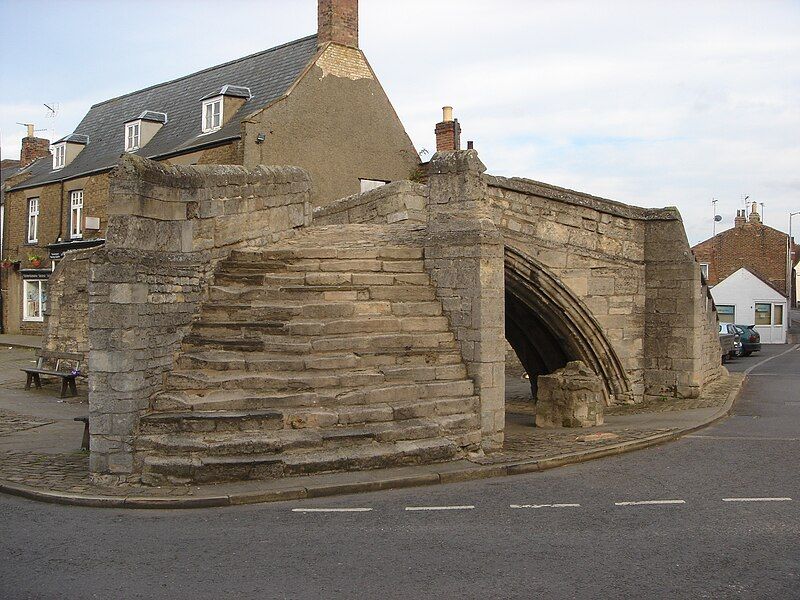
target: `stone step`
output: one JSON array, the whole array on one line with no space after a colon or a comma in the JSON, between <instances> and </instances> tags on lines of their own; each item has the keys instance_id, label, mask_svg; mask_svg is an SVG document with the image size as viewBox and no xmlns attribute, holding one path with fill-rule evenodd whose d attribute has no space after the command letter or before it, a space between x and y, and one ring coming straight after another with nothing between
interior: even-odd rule
<instances>
[{"instance_id":1,"label":"stone step","mask_svg":"<svg viewBox=\"0 0 800 600\"><path fill-rule=\"evenodd\" d=\"M461 457L461 450L457 444L445 437L424 440L402 441L381 444L376 443L363 446L278 454L191 457L152 455L144 456L143 479L148 484L173 483L204 483L271 478L315 473L382 468L445 461Z\"/></svg>"},{"instance_id":2,"label":"stone step","mask_svg":"<svg viewBox=\"0 0 800 600\"><path fill-rule=\"evenodd\" d=\"M219 332L224 332L227 337L259 337L263 331L274 335L282 334L296 338L302 338L338 335L343 336L377 333L383 334L423 332L446 333L450 331L448 318L444 317L401 317L374 315L350 319L297 319L286 323L270 321L213 321L199 320L192 325L192 334L212 337Z\"/></svg>"},{"instance_id":3,"label":"stone step","mask_svg":"<svg viewBox=\"0 0 800 600\"><path fill-rule=\"evenodd\" d=\"M480 428L476 418L462 417L456 426L452 417L439 417L366 423L355 426L335 424L326 428L302 428L274 430L252 430L240 431L229 427L207 431L191 429L199 424L188 419L180 421L186 429L168 429L163 426L167 421L151 422L137 441L137 450L150 453L189 455L198 453L217 456L280 453L311 448L327 449L368 444L432 438ZM216 424L228 424L224 419L216 419ZM209 418L203 425L213 422Z\"/></svg>"},{"instance_id":4,"label":"stone step","mask_svg":"<svg viewBox=\"0 0 800 600\"><path fill-rule=\"evenodd\" d=\"M386 373L385 367L407 368L422 367L439 367L463 364L459 352L442 351L438 352L421 351L405 353L394 352L376 353L336 353L288 356L283 353L227 351L223 350L201 350L182 354L177 361L175 370L248 371L290 371L307 370L322 371L330 369L378 369Z\"/></svg>"},{"instance_id":5,"label":"stone step","mask_svg":"<svg viewBox=\"0 0 800 600\"><path fill-rule=\"evenodd\" d=\"M268 274L280 274L287 278L296 277L300 274L330 274L347 273L351 278L353 274L378 273L398 274L407 273L417 273L421 274L425 272L423 260L417 259L410 260L394 259L370 259L352 258L346 259L333 258L329 259L293 259L279 262L271 261L267 263L243 263L239 261L222 261L217 270L216 276L248 278Z\"/></svg>"},{"instance_id":6,"label":"stone step","mask_svg":"<svg viewBox=\"0 0 800 600\"><path fill-rule=\"evenodd\" d=\"M346 367L347 361L339 359L315 364L323 368L306 368L305 360L297 360L295 365L284 359L273 359L295 368L265 370L254 368L244 369L176 369L167 375L164 391L179 391L211 389L268 390L310 390L340 387L343 393L357 387L395 382L403 384L467 380L466 366L459 363L447 365L400 365L366 368Z\"/></svg>"},{"instance_id":7,"label":"stone step","mask_svg":"<svg viewBox=\"0 0 800 600\"><path fill-rule=\"evenodd\" d=\"M234 250L228 258L229 262L246 264L259 263L282 263L293 260L346 259L371 259L418 260L422 259L424 254L422 248L416 247L389 245L380 246L372 245L357 247L339 245L335 246L316 245L312 246L281 246L277 245L261 251L244 251Z\"/></svg>"},{"instance_id":8,"label":"stone step","mask_svg":"<svg viewBox=\"0 0 800 600\"><path fill-rule=\"evenodd\" d=\"M255 352L284 352L288 354L301 354L343 352L365 353L378 351L383 352L394 350L419 351L423 350L436 351L446 350L455 351L457 348L454 336L451 331L431 332L373 333L369 334L361 333L295 337L297 336L263 334L245 337L240 334L228 334L224 330L200 334L193 332L184 337L182 349L186 352L197 350L239 350Z\"/></svg>"},{"instance_id":9,"label":"stone step","mask_svg":"<svg viewBox=\"0 0 800 600\"><path fill-rule=\"evenodd\" d=\"M278 372L206 371L180 371L176 370L168 374L165 385L165 391L199 391L212 389L231 390L296 391L363 385L382 383L385 379L383 374L373 371L356 371L340 374L332 374L297 371L284 373Z\"/></svg>"},{"instance_id":10,"label":"stone step","mask_svg":"<svg viewBox=\"0 0 800 600\"><path fill-rule=\"evenodd\" d=\"M270 409L279 410L289 407L313 407L330 403L335 401L335 394L319 390L292 392L237 390L214 390L195 393L183 391L160 392L151 401L151 409L155 412L188 411L198 412L207 411L245 411Z\"/></svg>"},{"instance_id":11,"label":"stone step","mask_svg":"<svg viewBox=\"0 0 800 600\"><path fill-rule=\"evenodd\" d=\"M230 411L218 411L196 412L192 411L176 412L159 412L147 414L140 419L139 432L143 435L165 433L188 432L199 433L206 432L234 432L246 430L279 430L284 429L284 413L279 410L268 410Z\"/></svg>"},{"instance_id":12,"label":"stone step","mask_svg":"<svg viewBox=\"0 0 800 600\"><path fill-rule=\"evenodd\" d=\"M441 304L437 301L406 302L402 301L320 302L307 303L283 301L271 303L210 302L204 304L201 311L201 320L206 322L225 321L280 321L318 319L344 319L356 316L379 315L401 317L413 317L442 316Z\"/></svg>"},{"instance_id":13,"label":"stone step","mask_svg":"<svg viewBox=\"0 0 800 600\"><path fill-rule=\"evenodd\" d=\"M370 300L369 288L365 286L344 285L340 286L293 286L277 287L255 286L231 286L211 285L209 292L209 298L213 303L224 302L233 302L239 304L253 302L288 301L304 301L309 303L329 301L352 302L362 300Z\"/></svg>"},{"instance_id":14,"label":"stone step","mask_svg":"<svg viewBox=\"0 0 800 600\"><path fill-rule=\"evenodd\" d=\"M232 286L214 285L210 286L209 298L213 302L232 302L238 304L253 302L283 301L330 302L386 301L393 302L432 302L437 299L433 287L426 285L365 285L345 284L341 285L288 285L279 287L257 286Z\"/></svg>"},{"instance_id":15,"label":"stone step","mask_svg":"<svg viewBox=\"0 0 800 600\"><path fill-rule=\"evenodd\" d=\"M283 269L275 271L264 269L258 269L250 265L242 267L226 263L222 263L215 273L215 282L219 285L269 285L274 286L297 285L313 285L326 286L349 285L430 285L430 278L424 271L424 263L420 261L395 261L384 263L384 267L378 270L352 271L343 270L345 266L338 260L332 269L327 269L324 262L317 265L303 264L303 269Z\"/></svg>"},{"instance_id":16,"label":"stone step","mask_svg":"<svg viewBox=\"0 0 800 600\"><path fill-rule=\"evenodd\" d=\"M253 411L277 411L282 413L312 411L334 412L340 416L334 421L344 424L408 418L423 416L468 413L479 408L479 397L463 393L473 388L470 381L468 386L458 381L456 386L437 387L433 384L413 384L389 386L372 386L359 390L357 394L334 388L289 392L253 390L174 391L158 393L151 401L151 414L172 413L191 413L195 416L222 411L237 413L247 413ZM327 422L329 418L323 415L319 419Z\"/></svg>"}]
</instances>

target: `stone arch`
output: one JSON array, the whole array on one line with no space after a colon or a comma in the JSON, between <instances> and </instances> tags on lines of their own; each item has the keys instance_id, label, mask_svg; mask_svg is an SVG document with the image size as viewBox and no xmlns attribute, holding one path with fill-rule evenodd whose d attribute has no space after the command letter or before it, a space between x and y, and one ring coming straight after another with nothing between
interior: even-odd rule
<instances>
[{"instance_id":1,"label":"stone arch","mask_svg":"<svg viewBox=\"0 0 800 600\"><path fill-rule=\"evenodd\" d=\"M505 246L505 259L506 337L530 376L532 388L535 395L535 382L538 375L550 373L564 366L570 360L582 360L604 379L607 404L629 398L631 389L630 381L617 354L597 321L582 301L540 262L519 250Z\"/></svg>"}]
</instances>

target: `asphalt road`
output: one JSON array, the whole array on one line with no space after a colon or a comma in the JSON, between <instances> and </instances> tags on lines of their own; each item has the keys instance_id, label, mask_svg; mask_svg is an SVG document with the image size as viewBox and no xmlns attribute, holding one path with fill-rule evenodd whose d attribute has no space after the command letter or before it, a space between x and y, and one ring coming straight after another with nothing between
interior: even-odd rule
<instances>
[{"instance_id":1,"label":"asphalt road","mask_svg":"<svg viewBox=\"0 0 800 600\"><path fill-rule=\"evenodd\" d=\"M191 598L679 598L800 599L800 351L783 346L729 364L730 370L744 370L771 356L775 357L752 371L732 417L677 442L647 450L537 474L451 485L287 503L204 510L136 511L65 507L0 495L0 598Z\"/></svg>"}]
</instances>

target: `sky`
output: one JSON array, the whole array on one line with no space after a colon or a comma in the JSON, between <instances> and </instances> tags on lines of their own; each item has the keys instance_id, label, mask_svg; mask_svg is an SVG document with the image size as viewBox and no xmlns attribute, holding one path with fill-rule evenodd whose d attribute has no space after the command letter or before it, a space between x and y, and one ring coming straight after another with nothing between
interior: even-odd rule
<instances>
[{"instance_id":1,"label":"sky","mask_svg":"<svg viewBox=\"0 0 800 600\"><path fill-rule=\"evenodd\" d=\"M471 139L491 174L529 178L644 207L678 206L692 244L712 236L712 199L717 199L718 232L731 226L745 195L762 204L765 224L787 231L789 212L800 211L800 1L737 1L403 0L360 0L360 44L416 146L426 161L435 149L434 127L444 105L452 105L462 126L462 142ZM0 132L3 158L17 158L25 123L34 122L40 136L56 139L73 131L91 104L315 33L317 0L102 0L0 0ZM44 104L57 108L54 118Z\"/></svg>"}]
</instances>

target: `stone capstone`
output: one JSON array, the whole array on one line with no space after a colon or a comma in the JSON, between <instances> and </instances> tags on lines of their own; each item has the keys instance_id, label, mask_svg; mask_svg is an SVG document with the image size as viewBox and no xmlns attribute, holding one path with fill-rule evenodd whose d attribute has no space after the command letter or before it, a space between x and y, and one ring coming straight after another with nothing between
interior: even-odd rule
<instances>
[{"instance_id":1,"label":"stone capstone","mask_svg":"<svg viewBox=\"0 0 800 600\"><path fill-rule=\"evenodd\" d=\"M603 424L603 380L581 361L571 361L563 368L551 374L539 376L535 426L545 428L568 427L591 427Z\"/></svg>"}]
</instances>

